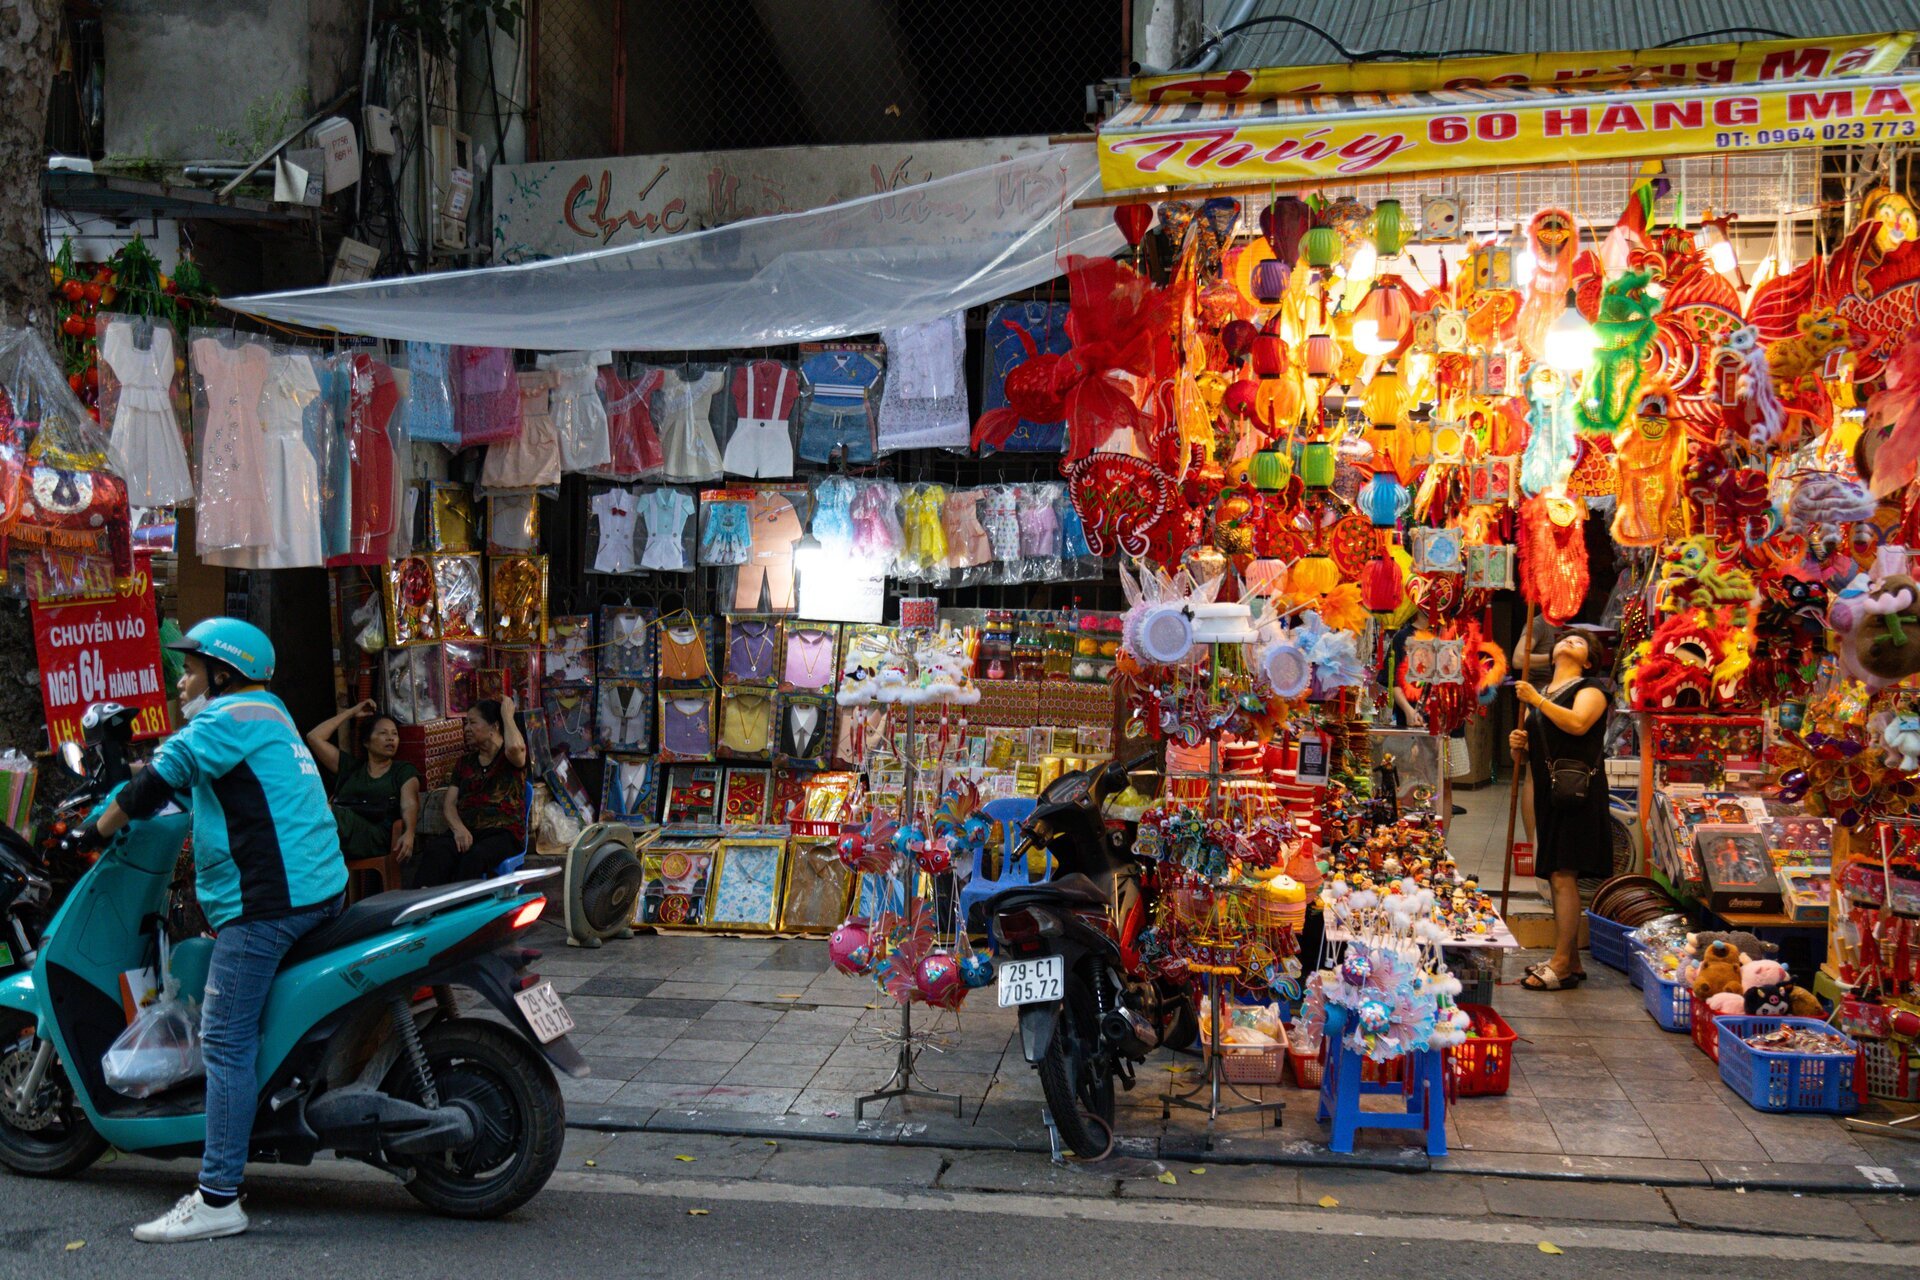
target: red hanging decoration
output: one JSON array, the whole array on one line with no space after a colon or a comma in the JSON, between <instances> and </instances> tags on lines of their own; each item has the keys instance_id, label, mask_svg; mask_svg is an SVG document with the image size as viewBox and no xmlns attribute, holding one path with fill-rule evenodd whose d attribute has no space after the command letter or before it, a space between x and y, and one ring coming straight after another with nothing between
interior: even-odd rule
<instances>
[{"instance_id":1,"label":"red hanging decoration","mask_svg":"<svg viewBox=\"0 0 1920 1280\"><path fill-rule=\"evenodd\" d=\"M1298 260L1301 241L1311 223L1310 210L1303 200L1293 196L1281 196L1272 201L1261 214L1260 223L1262 234L1277 259L1284 263L1289 274Z\"/></svg>"},{"instance_id":2,"label":"red hanging decoration","mask_svg":"<svg viewBox=\"0 0 1920 1280\"><path fill-rule=\"evenodd\" d=\"M1129 248L1138 248L1151 224L1152 208L1145 204L1128 204L1115 207L1113 214L1114 220L1125 238Z\"/></svg>"}]
</instances>

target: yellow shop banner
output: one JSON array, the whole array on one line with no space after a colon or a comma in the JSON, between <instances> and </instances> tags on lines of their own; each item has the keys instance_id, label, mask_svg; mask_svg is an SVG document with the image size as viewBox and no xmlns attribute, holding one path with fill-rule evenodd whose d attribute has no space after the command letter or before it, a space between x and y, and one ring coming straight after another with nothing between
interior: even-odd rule
<instances>
[{"instance_id":1,"label":"yellow shop banner","mask_svg":"<svg viewBox=\"0 0 1920 1280\"><path fill-rule=\"evenodd\" d=\"M1920 75L1870 79L1662 90L1482 89L1233 103L1129 104L1102 126L1099 137L1102 184L1108 194L1160 187L1351 180L1384 174L1764 151L1792 147L1911 141L1919 134Z\"/></svg>"},{"instance_id":2,"label":"yellow shop banner","mask_svg":"<svg viewBox=\"0 0 1920 1280\"><path fill-rule=\"evenodd\" d=\"M1391 62L1361 62L1176 74L1136 79L1131 86L1132 100L1144 104L1360 93L1401 93L1498 87L1563 86L1597 87L1628 83L1651 88L1696 84L1763 84L1889 74L1896 69L1916 38L1913 31L1804 39L1734 42L1633 51L1554 52Z\"/></svg>"}]
</instances>

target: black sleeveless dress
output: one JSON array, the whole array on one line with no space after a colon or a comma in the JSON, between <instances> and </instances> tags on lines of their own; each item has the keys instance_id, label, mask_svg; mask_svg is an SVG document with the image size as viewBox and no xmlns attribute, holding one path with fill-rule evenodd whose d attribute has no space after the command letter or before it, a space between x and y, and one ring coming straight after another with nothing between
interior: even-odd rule
<instances>
[{"instance_id":1,"label":"black sleeveless dress","mask_svg":"<svg viewBox=\"0 0 1920 1280\"><path fill-rule=\"evenodd\" d=\"M1556 871L1570 870L1582 877L1604 877L1612 875L1613 856L1608 794L1604 765L1604 739L1610 713L1601 715L1584 735L1572 735L1556 726L1537 708L1530 709L1524 726L1529 736L1529 762L1534 791L1537 875L1544 879ZM1586 800L1567 806L1554 802L1549 765L1556 759L1577 759L1595 770ZM1581 689L1594 688L1605 694L1605 686L1593 678L1584 678L1552 695L1552 702L1570 710Z\"/></svg>"}]
</instances>

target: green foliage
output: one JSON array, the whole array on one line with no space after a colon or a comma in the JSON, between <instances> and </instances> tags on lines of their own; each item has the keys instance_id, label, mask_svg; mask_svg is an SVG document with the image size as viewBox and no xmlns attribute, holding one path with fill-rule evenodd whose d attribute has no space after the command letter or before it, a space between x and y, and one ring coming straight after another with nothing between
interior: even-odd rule
<instances>
[{"instance_id":1,"label":"green foliage","mask_svg":"<svg viewBox=\"0 0 1920 1280\"><path fill-rule=\"evenodd\" d=\"M253 161L291 132L303 119L305 96L301 89L289 89L277 94L265 95L254 100L247 108L238 126L216 126L207 130L217 148L228 158L244 161Z\"/></svg>"}]
</instances>

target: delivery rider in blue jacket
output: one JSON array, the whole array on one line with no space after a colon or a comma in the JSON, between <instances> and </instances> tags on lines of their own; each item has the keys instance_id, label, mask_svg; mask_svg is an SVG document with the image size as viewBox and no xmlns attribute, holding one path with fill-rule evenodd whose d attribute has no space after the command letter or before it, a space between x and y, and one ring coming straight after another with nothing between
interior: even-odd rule
<instances>
[{"instance_id":1,"label":"delivery rider in blue jacket","mask_svg":"<svg viewBox=\"0 0 1920 1280\"><path fill-rule=\"evenodd\" d=\"M109 803L89 837L104 840L134 818L149 817L177 794L190 797L198 901L216 934L201 1016L206 1076L206 1142L198 1187L167 1213L134 1229L136 1240L176 1242L240 1234L249 1224L238 1198L257 1101L256 1059L265 1000L282 958L300 937L340 912L347 875L334 821L317 766L283 703L264 688L274 669L273 645L259 629L236 619L216 618L197 623L174 648L183 652L185 671L178 685L184 727L161 745L150 763Z\"/></svg>"}]
</instances>

